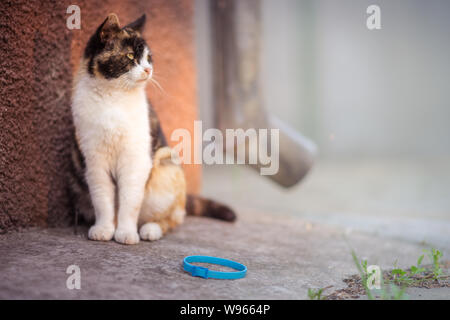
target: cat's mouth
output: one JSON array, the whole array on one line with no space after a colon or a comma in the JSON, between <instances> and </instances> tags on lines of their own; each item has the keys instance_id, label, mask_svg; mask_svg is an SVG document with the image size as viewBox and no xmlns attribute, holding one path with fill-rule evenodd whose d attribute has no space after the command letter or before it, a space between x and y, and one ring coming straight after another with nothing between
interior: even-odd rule
<instances>
[{"instance_id":1,"label":"cat's mouth","mask_svg":"<svg viewBox=\"0 0 450 320\"><path fill-rule=\"evenodd\" d=\"M152 73L147 73L143 74L141 78L138 80L136 81L139 82L145 82L149 80L150 80L151 76L152 78Z\"/></svg>"},{"instance_id":2,"label":"cat's mouth","mask_svg":"<svg viewBox=\"0 0 450 320\"><path fill-rule=\"evenodd\" d=\"M141 83L145 82L149 80L150 80L151 76L149 75L144 75L146 76L142 76L140 79L136 80L136 82Z\"/></svg>"}]
</instances>

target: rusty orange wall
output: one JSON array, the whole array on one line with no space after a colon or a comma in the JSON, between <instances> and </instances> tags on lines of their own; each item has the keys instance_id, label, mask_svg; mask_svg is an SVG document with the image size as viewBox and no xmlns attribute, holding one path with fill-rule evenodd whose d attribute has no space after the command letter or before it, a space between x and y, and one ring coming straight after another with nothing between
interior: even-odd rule
<instances>
[{"instance_id":1,"label":"rusty orange wall","mask_svg":"<svg viewBox=\"0 0 450 320\"><path fill-rule=\"evenodd\" d=\"M111 11L117 13L122 23L127 23L135 19L145 12L147 16L145 35L154 54L155 76L163 88L164 92L152 86L148 87L148 96L160 116L167 138L175 128L186 128L193 132L193 121L197 118L196 100L193 28L193 0L101 1L32 1L28 0L4 1L0 3L0 166L0 232L20 227L68 224L70 220L70 205L68 196L66 175L69 158L69 144L72 125L70 110L70 90L72 83L72 76L77 67L85 43L90 35ZM75 3L81 7L81 30L67 30L66 25L66 7ZM197 192L200 187L200 166L185 166L189 192Z\"/></svg>"}]
</instances>

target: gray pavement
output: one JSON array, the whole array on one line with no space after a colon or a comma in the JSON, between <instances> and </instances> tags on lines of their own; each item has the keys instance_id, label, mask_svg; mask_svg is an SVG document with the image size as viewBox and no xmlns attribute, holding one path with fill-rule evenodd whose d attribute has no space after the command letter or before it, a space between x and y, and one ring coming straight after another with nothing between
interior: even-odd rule
<instances>
[{"instance_id":1,"label":"gray pavement","mask_svg":"<svg viewBox=\"0 0 450 320\"><path fill-rule=\"evenodd\" d=\"M260 212L241 212L237 223L231 224L204 218L189 217L184 225L161 240L153 243L142 242L134 246L125 246L112 242L97 242L86 240L86 229L78 236L73 235L71 228L53 229L33 229L22 232L15 232L0 236L0 299L7 299L90 299L94 298L103 299L306 299L308 288L318 288L333 285L333 290L345 287L342 279L357 272L349 252L351 247L363 258L367 258L371 264L377 264L384 268L391 267L396 259L400 265L410 266L425 246L403 241L384 238L311 223L295 217L278 217ZM181 263L184 256L194 254L210 255L233 259L247 265L248 273L246 278L238 280L220 280L195 278L184 272ZM69 290L66 286L66 268L74 264L81 268L81 290ZM448 298L448 290L443 298Z\"/></svg>"},{"instance_id":2,"label":"gray pavement","mask_svg":"<svg viewBox=\"0 0 450 320\"><path fill-rule=\"evenodd\" d=\"M410 267L425 248L436 247L444 253L444 260L450 260L450 172L449 161L440 159L423 161L402 160L376 161L319 161L303 183L289 190L282 189L250 169L236 166L204 167L204 194L228 203L238 210L238 222L230 224L205 218L189 217L184 225L157 242L142 242L135 246L126 246L111 242L94 242L86 239L86 228L76 237L70 228L48 229L34 229L0 235L0 299L36 298L49 299L254 299L306 299L308 289L332 286L325 294L346 287L343 279L357 273L350 253L353 248L360 258L386 269L392 268L395 262L402 268ZM182 257L195 254L212 255L236 260L248 266L248 276L243 279L230 281L194 278L182 270ZM449 288L410 288L406 291L412 299L450 299ZM81 268L81 290L70 290L66 288L67 267L74 264Z\"/></svg>"}]
</instances>

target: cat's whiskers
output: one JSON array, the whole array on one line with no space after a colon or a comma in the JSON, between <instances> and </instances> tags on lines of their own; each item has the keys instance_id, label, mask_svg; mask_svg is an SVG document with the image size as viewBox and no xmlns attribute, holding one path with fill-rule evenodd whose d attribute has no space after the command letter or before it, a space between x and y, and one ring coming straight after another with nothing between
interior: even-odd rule
<instances>
[{"instance_id":1,"label":"cat's whiskers","mask_svg":"<svg viewBox=\"0 0 450 320\"><path fill-rule=\"evenodd\" d=\"M166 91L165 91L157 80L152 77L150 79L152 84L158 88L161 92L167 95Z\"/></svg>"},{"instance_id":2,"label":"cat's whiskers","mask_svg":"<svg viewBox=\"0 0 450 320\"><path fill-rule=\"evenodd\" d=\"M156 76L163 79L164 80L166 80L166 78L162 77L160 73L158 71L154 70L153 72L153 76Z\"/></svg>"}]
</instances>

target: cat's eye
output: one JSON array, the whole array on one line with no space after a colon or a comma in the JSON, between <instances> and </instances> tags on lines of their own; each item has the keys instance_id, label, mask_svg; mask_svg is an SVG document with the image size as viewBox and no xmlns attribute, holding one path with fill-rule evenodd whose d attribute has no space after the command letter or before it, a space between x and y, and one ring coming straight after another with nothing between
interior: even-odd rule
<instances>
[{"instance_id":1,"label":"cat's eye","mask_svg":"<svg viewBox=\"0 0 450 320\"><path fill-rule=\"evenodd\" d=\"M152 57L149 53L147 56L147 59L150 64L152 61Z\"/></svg>"},{"instance_id":2,"label":"cat's eye","mask_svg":"<svg viewBox=\"0 0 450 320\"><path fill-rule=\"evenodd\" d=\"M134 58L134 54L132 53L128 53L127 56L130 60L133 60Z\"/></svg>"}]
</instances>

